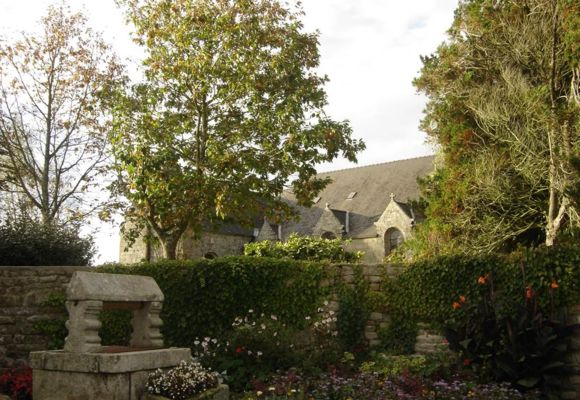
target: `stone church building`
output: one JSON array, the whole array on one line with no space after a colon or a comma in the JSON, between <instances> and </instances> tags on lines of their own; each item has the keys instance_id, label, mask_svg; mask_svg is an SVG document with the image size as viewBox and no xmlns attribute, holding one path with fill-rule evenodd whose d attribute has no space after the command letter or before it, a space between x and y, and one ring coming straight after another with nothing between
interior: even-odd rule
<instances>
[{"instance_id":1,"label":"stone church building","mask_svg":"<svg viewBox=\"0 0 580 400\"><path fill-rule=\"evenodd\" d=\"M205 232L200 239L195 240L186 233L178 246L178 258L212 257L243 254L243 245L252 241L271 240L284 240L293 233L331 238L351 239L347 246L348 251L364 251L363 262L370 263L378 263L395 248L412 235L415 224L421 221L421 216L416 214L410 205L409 200L418 199L420 194L417 179L431 173L434 168L434 156L423 157L320 173L319 177L329 177L333 180L314 200L314 205L309 208L296 206L300 216L298 220L280 224L271 224L265 220L258 222L254 229L247 229L234 225L224 225L215 232ZM154 259L159 257L158 249L139 240L128 250L122 237L120 252L120 262L125 263L137 262L144 259ZM291 193L285 193L286 200L292 204L294 200Z\"/></svg>"}]
</instances>

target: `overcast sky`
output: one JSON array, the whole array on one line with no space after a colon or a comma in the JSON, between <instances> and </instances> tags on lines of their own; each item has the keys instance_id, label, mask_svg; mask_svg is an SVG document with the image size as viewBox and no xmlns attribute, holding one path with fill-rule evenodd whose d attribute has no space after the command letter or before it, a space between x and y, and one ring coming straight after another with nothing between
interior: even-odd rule
<instances>
[{"instance_id":1,"label":"overcast sky","mask_svg":"<svg viewBox=\"0 0 580 400\"><path fill-rule=\"evenodd\" d=\"M350 119L354 136L365 141L367 149L359 155L359 166L432 154L433 150L425 143L425 135L417 129L426 99L417 94L411 83L421 67L419 56L432 53L445 38L445 33L451 24L457 0L303 0L305 30L309 31L320 30L321 73L330 77L327 87L329 104L327 111L336 120ZM127 63L137 64L140 52L128 37L132 29L124 25L122 14L112 0L69 0L68 4L75 10L84 10L88 17L90 26L101 33ZM0 0L0 36L11 37L15 32L33 30L49 4L60 3L48 0ZM113 261L118 258L118 227L103 227L97 237L100 254L98 262ZM355 165L340 159L331 164L319 166L321 171L348 168Z\"/></svg>"}]
</instances>

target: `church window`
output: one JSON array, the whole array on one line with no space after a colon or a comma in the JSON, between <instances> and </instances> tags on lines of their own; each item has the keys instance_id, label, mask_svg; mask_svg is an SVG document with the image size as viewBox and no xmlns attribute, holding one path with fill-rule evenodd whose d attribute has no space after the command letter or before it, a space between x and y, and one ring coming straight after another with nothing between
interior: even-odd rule
<instances>
[{"instance_id":1,"label":"church window","mask_svg":"<svg viewBox=\"0 0 580 400\"><path fill-rule=\"evenodd\" d=\"M391 228L386 231L384 239L385 255L389 254L403 243L404 237L402 233L399 229L395 228Z\"/></svg>"}]
</instances>

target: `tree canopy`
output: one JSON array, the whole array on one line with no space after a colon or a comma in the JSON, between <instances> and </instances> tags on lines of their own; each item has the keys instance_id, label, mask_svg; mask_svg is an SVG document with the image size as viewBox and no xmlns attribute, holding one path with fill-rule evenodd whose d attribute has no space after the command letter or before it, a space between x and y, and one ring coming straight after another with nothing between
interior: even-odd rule
<instances>
[{"instance_id":1,"label":"tree canopy","mask_svg":"<svg viewBox=\"0 0 580 400\"><path fill-rule=\"evenodd\" d=\"M465 0L460 2L448 38L433 55L423 57L423 69L413 84L429 98L421 126L440 153L440 164L434 175L423 181L424 195L428 204L426 212L428 221L419 231L414 245L419 254L428 255L442 251L490 252L505 249L517 243L542 243L552 245L562 233L578 227L579 220L577 204L572 197L578 182L578 170L574 169L573 161L580 153L580 141L578 136L580 103L579 91L580 73L580 49L578 44L580 7L577 2L566 0Z\"/></svg>"},{"instance_id":2,"label":"tree canopy","mask_svg":"<svg viewBox=\"0 0 580 400\"><path fill-rule=\"evenodd\" d=\"M306 205L328 182L316 178L316 164L332 160L340 155L356 162L356 154L365 147L362 141L353 139L348 121L334 121L325 114L324 108L327 102L324 85L328 77L316 74L319 58L317 34L304 32L299 9L289 9L277 0L250 1L216 0L121 0L129 21L135 25L137 42L146 49L145 81L130 88L118 98L114 105L115 130L111 137L118 173L117 190L128 199L126 233L134 236L147 226L160 241L168 258L174 258L177 241L188 227L197 233L208 223L213 224L230 219L243 224L251 224L257 215L265 215L271 219L290 217L294 210L279 197L291 178L292 188L300 203Z\"/></svg>"},{"instance_id":3,"label":"tree canopy","mask_svg":"<svg viewBox=\"0 0 580 400\"><path fill-rule=\"evenodd\" d=\"M96 183L95 179L102 171L106 157L105 149L110 120L103 112L101 101L122 76L122 69L115 56L101 38L86 25L86 19L81 13L72 13L67 7L50 7L41 21L41 34L24 33L22 38L11 43L0 43L0 189L4 196L10 196L9 201L23 203L24 207L32 210L33 217L40 216L44 223L79 221L95 208L95 196L87 197L89 190Z\"/></svg>"}]
</instances>

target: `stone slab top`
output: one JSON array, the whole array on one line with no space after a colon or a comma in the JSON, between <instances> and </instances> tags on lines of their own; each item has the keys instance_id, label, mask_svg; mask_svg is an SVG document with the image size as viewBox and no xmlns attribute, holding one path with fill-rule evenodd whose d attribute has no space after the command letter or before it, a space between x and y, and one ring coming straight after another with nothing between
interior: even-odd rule
<instances>
[{"instance_id":1,"label":"stone slab top","mask_svg":"<svg viewBox=\"0 0 580 400\"><path fill-rule=\"evenodd\" d=\"M191 350L188 348L164 348L166 349L147 350L118 353L69 353L61 350L30 352L30 364L33 369L78 372L101 373L122 373L163 368L174 367L184 360L188 362L191 358Z\"/></svg>"},{"instance_id":2,"label":"stone slab top","mask_svg":"<svg viewBox=\"0 0 580 400\"><path fill-rule=\"evenodd\" d=\"M66 291L67 300L76 301L95 300L109 302L135 302L140 301L144 302L163 301L164 295L155 281L152 277L135 275L115 274L100 273L81 271L76 271L73 274Z\"/></svg>"}]
</instances>

